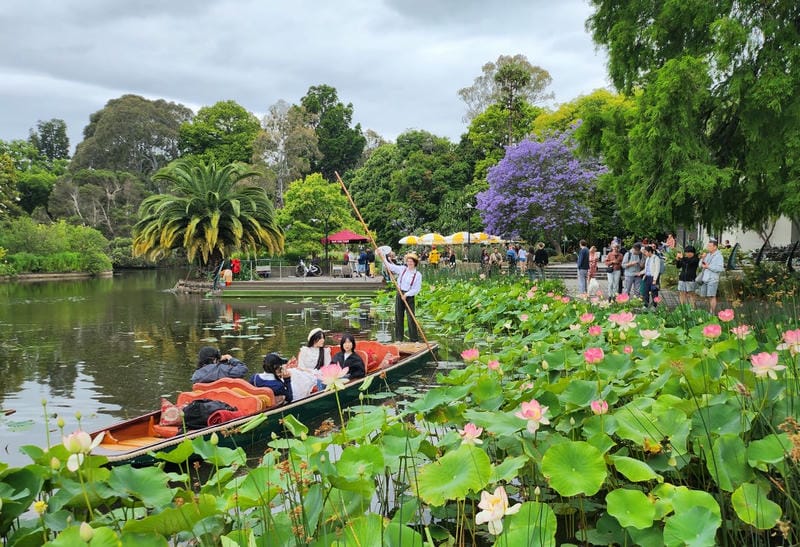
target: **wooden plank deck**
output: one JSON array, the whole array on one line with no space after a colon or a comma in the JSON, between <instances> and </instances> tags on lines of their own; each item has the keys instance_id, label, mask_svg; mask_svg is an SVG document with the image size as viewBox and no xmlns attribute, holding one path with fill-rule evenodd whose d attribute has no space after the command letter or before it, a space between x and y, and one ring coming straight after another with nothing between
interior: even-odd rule
<instances>
[{"instance_id":1,"label":"wooden plank deck","mask_svg":"<svg viewBox=\"0 0 800 547\"><path fill-rule=\"evenodd\" d=\"M371 278L357 278L320 276L304 278L296 277L272 278L250 281L235 281L229 286L225 287L215 295L224 298L245 298L269 296L328 296L340 294L370 295L384 287L385 283L382 277L378 276Z\"/></svg>"}]
</instances>

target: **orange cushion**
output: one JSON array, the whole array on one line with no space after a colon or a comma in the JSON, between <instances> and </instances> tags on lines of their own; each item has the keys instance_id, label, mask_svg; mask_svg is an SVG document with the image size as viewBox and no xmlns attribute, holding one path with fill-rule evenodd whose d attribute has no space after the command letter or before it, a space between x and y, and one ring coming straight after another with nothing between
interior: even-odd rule
<instances>
[{"instance_id":1,"label":"orange cushion","mask_svg":"<svg viewBox=\"0 0 800 547\"><path fill-rule=\"evenodd\" d=\"M157 424L153 424L153 430L156 435L163 438L167 438L174 437L179 431L179 426L166 426Z\"/></svg>"},{"instance_id":2,"label":"orange cushion","mask_svg":"<svg viewBox=\"0 0 800 547\"><path fill-rule=\"evenodd\" d=\"M387 354L394 357L399 357L399 348L395 345L382 344L375 341L363 341L357 343L357 349L366 351L370 357L369 361L365 360L365 364L367 367L367 371L370 372L377 369Z\"/></svg>"},{"instance_id":3,"label":"orange cushion","mask_svg":"<svg viewBox=\"0 0 800 547\"><path fill-rule=\"evenodd\" d=\"M207 383L197 383L192 385L193 391L206 391L221 388L239 389L248 394L255 395L267 395L274 401L274 393L269 387L258 387L254 386L244 379L238 378L222 378L213 382Z\"/></svg>"},{"instance_id":4,"label":"orange cushion","mask_svg":"<svg viewBox=\"0 0 800 547\"><path fill-rule=\"evenodd\" d=\"M178 395L177 406L184 406L190 402L199 399L207 399L225 402L239 411L249 414L255 413L263 410L263 403L261 399L253 396L240 394L229 388L222 387L220 388L201 391L183 392ZM269 400L274 401L274 394Z\"/></svg>"}]
</instances>

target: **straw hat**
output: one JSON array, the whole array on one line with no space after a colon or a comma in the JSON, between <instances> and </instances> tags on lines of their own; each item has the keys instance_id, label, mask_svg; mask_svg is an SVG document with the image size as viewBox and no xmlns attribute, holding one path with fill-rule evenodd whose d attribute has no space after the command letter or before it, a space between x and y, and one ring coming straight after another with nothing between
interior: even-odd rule
<instances>
[{"instance_id":1,"label":"straw hat","mask_svg":"<svg viewBox=\"0 0 800 547\"><path fill-rule=\"evenodd\" d=\"M417 267L419 264L419 257L416 253L412 252L411 252L407 254L403 257L407 260L408 259L412 259Z\"/></svg>"}]
</instances>

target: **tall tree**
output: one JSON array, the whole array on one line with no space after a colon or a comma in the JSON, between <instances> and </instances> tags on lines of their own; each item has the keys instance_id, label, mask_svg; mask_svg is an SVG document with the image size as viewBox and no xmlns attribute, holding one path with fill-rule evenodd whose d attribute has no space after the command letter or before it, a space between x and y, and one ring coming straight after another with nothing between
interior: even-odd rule
<instances>
[{"instance_id":1,"label":"tall tree","mask_svg":"<svg viewBox=\"0 0 800 547\"><path fill-rule=\"evenodd\" d=\"M502 55L494 62L488 62L482 66L482 74L475 78L473 85L461 89L457 92L468 108L463 120L469 122L482 113L491 105L498 103L503 105L507 109L512 110L519 100L533 105L552 98L552 94L545 91L552 81L550 74L544 69L538 66L532 65L524 55L518 54L512 56Z\"/></svg>"},{"instance_id":2,"label":"tall tree","mask_svg":"<svg viewBox=\"0 0 800 547\"><path fill-rule=\"evenodd\" d=\"M133 172L144 179L179 156L178 133L181 124L191 119L192 111L183 105L161 100L152 101L136 95L125 95L119 98L110 100L104 108L91 115L90 122L84 129L84 140L78 145L70 166L72 170L89 169L103 169Z\"/></svg>"},{"instance_id":3,"label":"tall tree","mask_svg":"<svg viewBox=\"0 0 800 547\"><path fill-rule=\"evenodd\" d=\"M588 224L590 212L586 202L598 176L604 172L604 168L596 160L580 159L575 155L575 145L568 132L550 137L541 142L526 140L515 146L508 148L506 155L498 164L490 169L488 175L489 189L477 195L477 204L486 227L491 232L509 237L532 240L542 233L560 252L560 239L569 227Z\"/></svg>"},{"instance_id":4,"label":"tall tree","mask_svg":"<svg viewBox=\"0 0 800 547\"><path fill-rule=\"evenodd\" d=\"M277 188L276 199L279 206L283 204L283 195L289 182L301 178L311 171L311 162L320 160L322 155L318 147L318 138L312 126L312 115L301 106L291 105L281 99L271 106L261 122L261 130L254 142L253 164L262 163L274 173Z\"/></svg>"},{"instance_id":5,"label":"tall tree","mask_svg":"<svg viewBox=\"0 0 800 547\"><path fill-rule=\"evenodd\" d=\"M29 142L38 149L40 153L50 161L69 158L69 140L67 134L67 127L65 121L61 119L52 119L47 121L38 121L36 130L32 129L30 131Z\"/></svg>"},{"instance_id":6,"label":"tall tree","mask_svg":"<svg viewBox=\"0 0 800 547\"><path fill-rule=\"evenodd\" d=\"M17 173L12 156L7 153L0 153L0 220L5 220L19 213L19 195L17 189Z\"/></svg>"},{"instance_id":7,"label":"tall tree","mask_svg":"<svg viewBox=\"0 0 800 547\"><path fill-rule=\"evenodd\" d=\"M239 163L220 166L193 158L182 158L153 176L170 182L174 193L149 196L143 201L139 210L139 219L133 229L133 252L135 257L145 255L154 258L164 257L176 249L184 249L191 264L198 255L202 266L215 266L220 260L234 251L246 249L255 253L266 250L271 253L282 251L284 242L283 230L276 224L276 216L269 195L260 187L248 185L245 181L249 176L260 176Z\"/></svg>"},{"instance_id":8,"label":"tall tree","mask_svg":"<svg viewBox=\"0 0 800 547\"><path fill-rule=\"evenodd\" d=\"M717 229L741 221L748 226L756 226L780 211L800 222L800 167L795 160L800 149L800 28L800 5L791 0L764 2L757 0L691 2L668 0L661 2L610 0L591 0L595 10L588 23L595 41L609 49L609 73L615 86L626 93L641 88L639 115L631 132L631 179L628 187L639 195L677 196L658 210L647 207L665 220L682 220L688 210L694 218Z\"/></svg>"},{"instance_id":9,"label":"tall tree","mask_svg":"<svg viewBox=\"0 0 800 547\"><path fill-rule=\"evenodd\" d=\"M213 106L201 108L193 120L180 125L180 149L183 154L195 155L207 162L214 162L221 165L237 162L249 163L253 155L253 144L261 128L257 117L233 100L216 102Z\"/></svg>"},{"instance_id":10,"label":"tall tree","mask_svg":"<svg viewBox=\"0 0 800 547\"><path fill-rule=\"evenodd\" d=\"M353 106L351 102L346 105L339 100L336 89L327 85L311 86L307 93L301 100L301 105L311 114L316 116L316 121L311 123L318 137L318 146L323 158L312 161L312 170L320 172L329 180L334 180L334 172L342 173L356 166L366 144L366 140L362 133L360 123L352 127Z\"/></svg>"}]
</instances>

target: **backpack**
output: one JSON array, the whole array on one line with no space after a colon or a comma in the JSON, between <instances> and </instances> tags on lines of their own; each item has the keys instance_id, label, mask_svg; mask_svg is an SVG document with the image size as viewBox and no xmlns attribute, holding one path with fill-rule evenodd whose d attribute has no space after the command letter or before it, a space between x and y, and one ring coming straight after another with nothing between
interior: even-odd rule
<instances>
[{"instance_id":1,"label":"backpack","mask_svg":"<svg viewBox=\"0 0 800 547\"><path fill-rule=\"evenodd\" d=\"M235 411L237 409L221 401L206 399L197 399L187 404L183 409L184 424L185 430L194 430L208 427L208 420L211 414L219 410Z\"/></svg>"}]
</instances>

